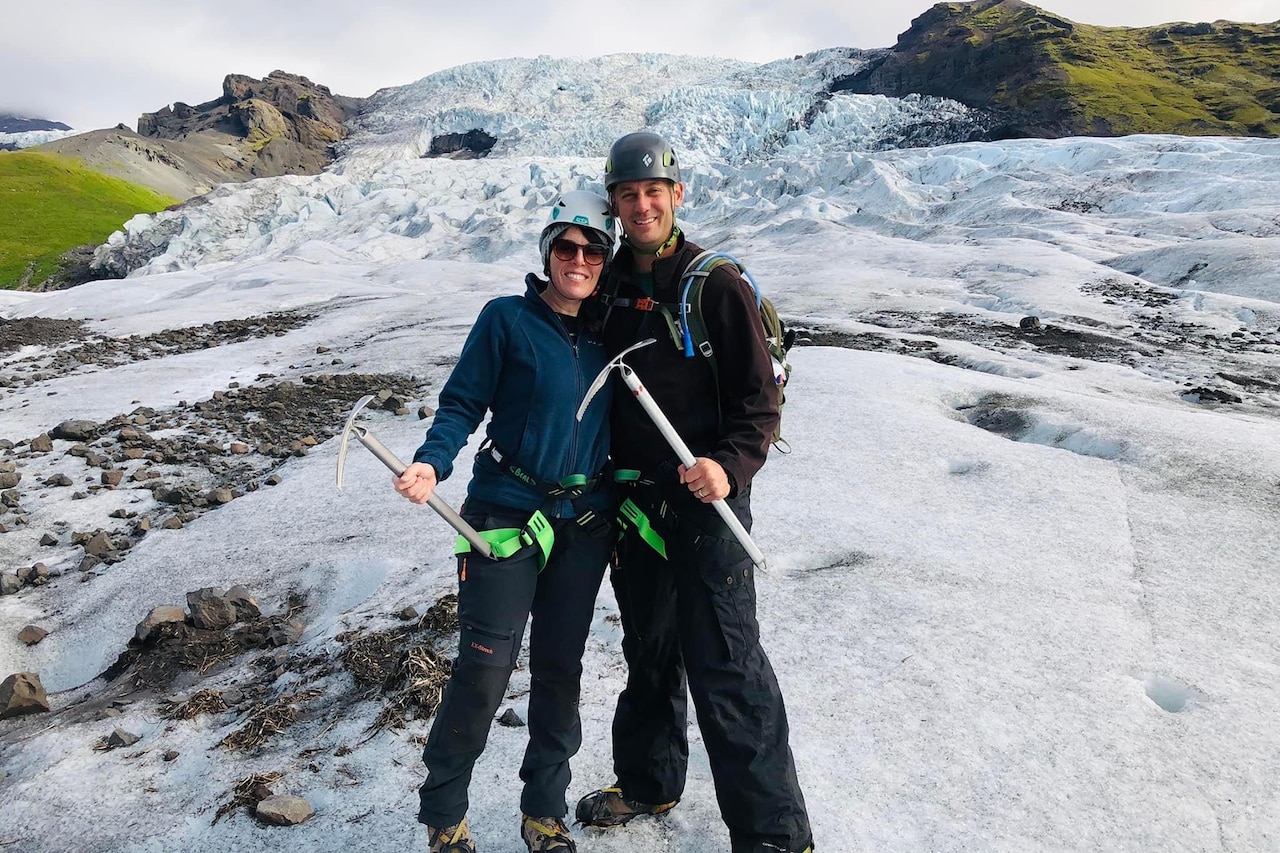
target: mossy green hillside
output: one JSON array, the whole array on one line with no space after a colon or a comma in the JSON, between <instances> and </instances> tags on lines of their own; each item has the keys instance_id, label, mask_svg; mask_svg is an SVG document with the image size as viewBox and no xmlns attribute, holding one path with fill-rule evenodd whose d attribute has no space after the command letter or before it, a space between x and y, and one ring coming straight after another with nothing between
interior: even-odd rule
<instances>
[{"instance_id":1,"label":"mossy green hillside","mask_svg":"<svg viewBox=\"0 0 1280 853\"><path fill-rule=\"evenodd\" d=\"M887 58L835 84L833 90L899 96L912 92L948 97L1000 115L1008 124L997 131L1016 136L1113 135L1144 133L1280 136L1280 23L1259 24L1222 21L1137 28L1102 27L1074 22L1019 0L976 0L970 3L938 3L918 17Z\"/></svg>"},{"instance_id":2,"label":"mossy green hillside","mask_svg":"<svg viewBox=\"0 0 1280 853\"><path fill-rule=\"evenodd\" d=\"M1175 24L1143 28L1110 28L1070 22L1026 4L1005 2L991 5L968 17L970 46L1019 45L1032 59L1027 68L1039 68L1039 72L995 94L995 100L1013 108L1032 108L1047 101L1059 103L1076 131L1103 134L1158 133L1280 136L1280 26L1219 21L1213 24Z\"/></svg>"},{"instance_id":3,"label":"mossy green hillside","mask_svg":"<svg viewBox=\"0 0 1280 853\"><path fill-rule=\"evenodd\" d=\"M87 169L73 159L36 151L0 152L0 288L11 288L31 282L42 282L57 269L61 254L77 246L102 242L135 214L156 212L178 201L143 188Z\"/></svg>"}]
</instances>

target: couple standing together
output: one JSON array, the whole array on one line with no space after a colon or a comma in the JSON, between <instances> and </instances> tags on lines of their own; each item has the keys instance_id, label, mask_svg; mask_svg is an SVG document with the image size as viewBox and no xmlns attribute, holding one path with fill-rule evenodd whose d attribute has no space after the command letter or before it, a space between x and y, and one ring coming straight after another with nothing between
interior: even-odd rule
<instances>
[{"instance_id":1,"label":"couple standing together","mask_svg":"<svg viewBox=\"0 0 1280 853\"><path fill-rule=\"evenodd\" d=\"M701 310L716 358L686 357L656 305L677 305L679 281L701 249L685 238L675 219L685 193L674 149L658 135L639 131L615 141L605 167L606 198L584 191L567 192L556 201L539 241L545 281L530 273L525 295L495 298L483 308L441 393L433 427L394 487L413 502L425 502L488 411L491 415L461 513L505 558L458 553L460 650L422 756L429 775L420 789L419 821L428 826L430 853L475 853L467 818L469 780L509 681L530 615L528 742L522 765L521 834L531 853L575 853L576 844L565 822L570 760L582 743L578 706L583 652L606 562L620 611L628 676L613 721L614 784L583 797L574 814L582 825L605 828L673 809L683 792L688 761L687 696L692 696L733 853L812 853L812 837L791 751L782 694L759 639L752 561L710 506L722 498L749 530L751 479L764 463L779 414L779 396L753 293L732 265L715 267L702 289ZM625 357L697 459L692 468L683 466L632 394L602 391L575 420L590 383L613 355L651 336L657 340ZM630 511L617 523L614 515L624 498ZM617 222L623 244L613 255Z\"/></svg>"}]
</instances>

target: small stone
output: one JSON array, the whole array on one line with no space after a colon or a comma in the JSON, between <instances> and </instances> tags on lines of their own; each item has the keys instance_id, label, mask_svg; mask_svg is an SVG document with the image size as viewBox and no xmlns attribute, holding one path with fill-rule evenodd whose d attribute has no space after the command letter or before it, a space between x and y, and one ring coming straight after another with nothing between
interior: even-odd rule
<instances>
[{"instance_id":1,"label":"small stone","mask_svg":"<svg viewBox=\"0 0 1280 853\"><path fill-rule=\"evenodd\" d=\"M498 723L506 727L523 727L526 725L524 721L514 709L508 707L497 720Z\"/></svg>"},{"instance_id":2,"label":"small stone","mask_svg":"<svg viewBox=\"0 0 1280 853\"><path fill-rule=\"evenodd\" d=\"M250 447L244 443L234 442L229 445L229 452L236 455L243 455L250 452Z\"/></svg>"},{"instance_id":3,"label":"small stone","mask_svg":"<svg viewBox=\"0 0 1280 853\"><path fill-rule=\"evenodd\" d=\"M0 472L0 489L14 489L21 481L23 474L16 472Z\"/></svg>"},{"instance_id":4,"label":"small stone","mask_svg":"<svg viewBox=\"0 0 1280 853\"><path fill-rule=\"evenodd\" d=\"M61 423L48 433L53 438L75 441L90 441L98 435L98 424L92 421L82 420L69 420Z\"/></svg>"},{"instance_id":5,"label":"small stone","mask_svg":"<svg viewBox=\"0 0 1280 853\"><path fill-rule=\"evenodd\" d=\"M207 501L212 504L223 505L230 503L235 497L231 489L223 487L212 490L207 494Z\"/></svg>"},{"instance_id":6,"label":"small stone","mask_svg":"<svg viewBox=\"0 0 1280 853\"><path fill-rule=\"evenodd\" d=\"M48 636L49 631L34 625L28 625L19 631L17 636L20 641L29 646L33 646Z\"/></svg>"},{"instance_id":7,"label":"small stone","mask_svg":"<svg viewBox=\"0 0 1280 853\"><path fill-rule=\"evenodd\" d=\"M172 530L177 529L182 529L183 523L179 517L171 516L164 521L161 526L164 529Z\"/></svg>"},{"instance_id":8,"label":"small stone","mask_svg":"<svg viewBox=\"0 0 1280 853\"><path fill-rule=\"evenodd\" d=\"M121 728L116 728L108 738L106 742L108 747L113 748L131 746L137 743L141 740L141 736L130 732Z\"/></svg>"},{"instance_id":9,"label":"small stone","mask_svg":"<svg viewBox=\"0 0 1280 853\"><path fill-rule=\"evenodd\" d=\"M223 597L231 603L235 612L237 621L245 621L257 618L261 615L260 607L247 588L242 585L234 585L224 593Z\"/></svg>"},{"instance_id":10,"label":"small stone","mask_svg":"<svg viewBox=\"0 0 1280 853\"><path fill-rule=\"evenodd\" d=\"M418 419L423 420L430 418L435 414L435 410L428 406L421 406L418 410L417 415Z\"/></svg>"},{"instance_id":11,"label":"small stone","mask_svg":"<svg viewBox=\"0 0 1280 853\"><path fill-rule=\"evenodd\" d=\"M264 480L266 485L271 486L279 485L282 481L281 475L273 473Z\"/></svg>"},{"instance_id":12,"label":"small stone","mask_svg":"<svg viewBox=\"0 0 1280 853\"><path fill-rule=\"evenodd\" d=\"M187 604L191 614L192 624L199 628L211 630L221 630L228 627L238 621L235 606L214 588L209 587L187 593Z\"/></svg>"},{"instance_id":13,"label":"small stone","mask_svg":"<svg viewBox=\"0 0 1280 853\"><path fill-rule=\"evenodd\" d=\"M17 575L21 582L26 585L34 585L36 586L46 584L49 578L49 569L43 562L38 562L25 569L18 570Z\"/></svg>"},{"instance_id":14,"label":"small stone","mask_svg":"<svg viewBox=\"0 0 1280 853\"><path fill-rule=\"evenodd\" d=\"M48 547L57 545L59 541L57 537L49 533L44 533L39 541L39 545Z\"/></svg>"},{"instance_id":15,"label":"small stone","mask_svg":"<svg viewBox=\"0 0 1280 853\"><path fill-rule=\"evenodd\" d=\"M304 625L300 620L293 619L273 626L268 632L267 639L271 645L278 648L294 642L300 639L304 631Z\"/></svg>"},{"instance_id":16,"label":"small stone","mask_svg":"<svg viewBox=\"0 0 1280 853\"><path fill-rule=\"evenodd\" d=\"M181 624L185 622L186 614L182 607L174 605L162 605L152 609L144 619L135 627L135 639L139 642L145 642L165 624Z\"/></svg>"},{"instance_id":17,"label":"small stone","mask_svg":"<svg viewBox=\"0 0 1280 853\"><path fill-rule=\"evenodd\" d=\"M102 530L97 530L89 540L83 546L86 554L102 557L114 550L112 542L108 534Z\"/></svg>"},{"instance_id":18,"label":"small stone","mask_svg":"<svg viewBox=\"0 0 1280 853\"><path fill-rule=\"evenodd\" d=\"M27 714L50 711L50 706L47 696L37 673L27 672L20 672L8 676L0 685L0 720Z\"/></svg>"},{"instance_id":19,"label":"small stone","mask_svg":"<svg viewBox=\"0 0 1280 853\"><path fill-rule=\"evenodd\" d=\"M103 471L100 477L101 484L113 487L119 486L123 479L124 473L122 470L116 469L114 470Z\"/></svg>"},{"instance_id":20,"label":"small stone","mask_svg":"<svg viewBox=\"0 0 1280 853\"><path fill-rule=\"evenodd\" d=\"M1024 331L1037 331L1041 329L1041 322L1038 316L1026 316L1021 319L1019 323L1019 328Z\"/></svg>"},{"instance_id":21,"label":"small stone","mask_svg":"<svg viewBox=\"0 0 1280 853\"><path fill-rule=\"evenodd\" d=\"M317 346L316 351L315 349L316 354L326 354L331 351L329 347L325 346Z\"/></svg>"},{"instance_id":22,"label":"small stone","mask_svg":"<svg viewBox=\"0 0 1280 853\"><path fill-rule=\"evenodd\" d=\"M5 595L11 595L16 593L22 588L23 584L17 574L12 572L4 572L0 574L0 596Z\"/></svg>"},{"instance_id":23,"label":"small stone","mask_svg":"<svg viewBox=\"0 0 1280 853\"><path fill-rule=\"evenodd\" d=\"M103 560L98 556L86 554L82 559L78 567L78 572L88 572L92 570L103 563Z\"/></svg>"},{"instance_id":24,"label":"small stone","mask_svg":"<svg viewBox=\"0 0 1280 853\"><path fill-rule=\"evenodd\" d=\"M52 440L48 434L42 434L30 440L29 449L34 452L49 452L53 450Z\"/></svg>"},{"instance_id":25,"label":"small stone","mask_svg":"<svg viewBox=\"0 0 1280 853\"><path fill-rule=\"evenodd\" d=\"M166 762L171 762L175 760L179 757L179 752L171 749L165 751L162 755L162 759Z\"/></svg>"},{"instance_id":26,"label":"small stone","mask_svg":"<svg viewBox=\"0 0 1280 853\"><path fill-rule=\"evenodd\" d=\"M300 824L310 818L315 814L313 807L304 799L290 795L273 795L258 802L255 809L256 816L267 823L282 826L292 826Z\"/></svg>"},{"instance_id":27,"label":"small stone","mask_svg":"<svg viewBox=\"0 0 1280 853\"><path fill-rule=\"evenodd\" d=\"M406 621L419 619L420 615L414 607L410 606L407 606L396 612L397 619L398 618Z\"/></svg>"}]
</instances>

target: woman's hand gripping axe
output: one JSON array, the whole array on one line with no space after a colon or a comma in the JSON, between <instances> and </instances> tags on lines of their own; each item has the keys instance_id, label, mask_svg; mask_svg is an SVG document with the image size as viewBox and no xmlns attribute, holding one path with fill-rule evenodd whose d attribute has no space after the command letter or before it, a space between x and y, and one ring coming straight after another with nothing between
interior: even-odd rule
<instances>
[{"instance_id":1,"label":"woman's hand gripping axe","mask_svg":"<svg viewBox=\"0 0 1280 853\"><path fill-rule=\"evenodd\" d=\"M359 400L349 415L342 433L337 465L337 487L341 490L349 437L353 435L396 475L401 475L407 466L379 440L365 428L355 424L355 420L360 411L373 399L373 395L366 395ZM427 501L428 505L471 544L474 549L488 558L493 558L492 547L478 532L433 492Z\"/></svg>"},{"instance_id":2,"label":"woman's hand gripping axe","mask_svg":"<svg viewBox=\"0 0 1280 853\"><path fill-rule=\"evenodd\" d=\"M580 422L593 396L601 389L613 370L617 369L630 390L686 468L692 468L696 463L696 458L646 389L633 369L621 360L632 351L654 343L656 339L649 338L634 345L621 352L606 365L595 378L577 412L577 418ZM752 560L757 569L765 568L765 558L737 517L723 499L717 499L710 503Z\"/></svg>"}]
</instances>

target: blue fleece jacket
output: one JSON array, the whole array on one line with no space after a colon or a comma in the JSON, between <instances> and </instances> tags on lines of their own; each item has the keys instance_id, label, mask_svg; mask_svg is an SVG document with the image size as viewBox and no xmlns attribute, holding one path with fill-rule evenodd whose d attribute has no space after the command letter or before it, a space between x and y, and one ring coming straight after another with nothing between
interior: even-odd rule
<instances>
[{"instance_id":1,"label":"blue fleece jacket","mask_svg":"<svg viewBox=\"0 0 1280 853\"><path fill-rule=\"evenodd\" d=\"M579 424L574 417L592 380L609 359L598 336L582 328L575 345L559 318L539 294L545 283L532 274L526 278L526 294L492 299L481 311L463 347L458 363L441 391L435 419L413 461L432 464L440 481L452 474L453 461L489 410L492 414L485 434L524 470L541 479L554 482L572 474L596 475L606 466L609 444L610 381L596 396ZM530 512L542 506L543 496L501 468L485 453L475 461L468 497ZM612 483L608 483L579 502L580 508L610 510L613 500ZM568 501L557 501L548 514L573 518L577 514Z\"/></svg>"}]
</instances>

